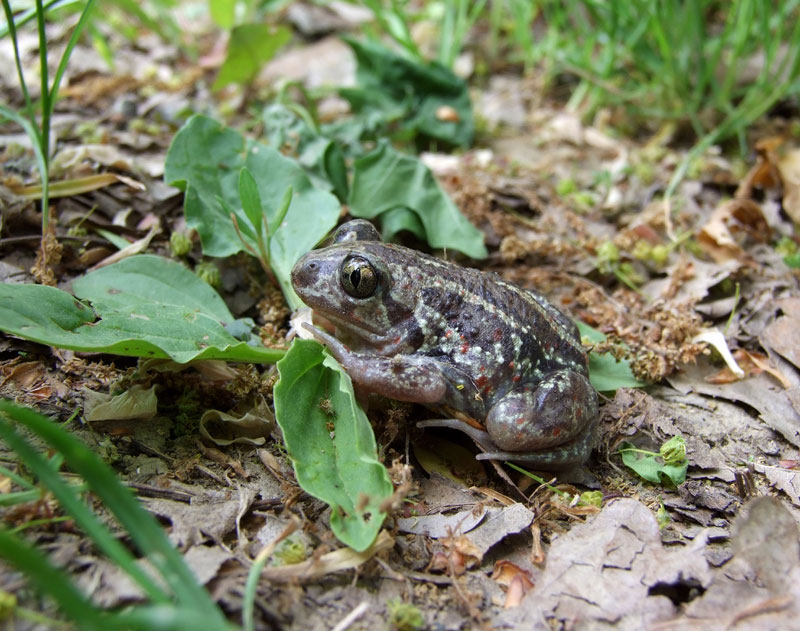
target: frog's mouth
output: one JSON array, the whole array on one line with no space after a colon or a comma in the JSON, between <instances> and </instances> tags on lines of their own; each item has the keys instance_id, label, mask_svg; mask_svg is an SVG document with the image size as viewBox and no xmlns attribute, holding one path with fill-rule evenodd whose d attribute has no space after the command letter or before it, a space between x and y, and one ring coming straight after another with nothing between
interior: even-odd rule
<instances>
[{"instance_id":1,"label":"frog's mouth","mask_svg":"<svg viewBox=\"0 0 800 631\"><path fill-rule=\"evenodd\" d=\"M314 323L329 324L326 328L332 332L335 332L337 337L341 337L343 332L349 342L354 339L362 341L364 345L371 348L382 345L385 341L385 333L373 324L369 324L365 322L360 322L354 323L346 319L338 317L329 313L322 313L317 310L312 310Z\"/></svg>"},{"instance_id":2,"label":"frog's mouth","mask_svg":"<svg viewBox=\"0 0 800 631\"><path fill-rule=\"evenodd\" d=\"M360 322L356 323L327 313L323 314L313 309L313 323L335 334L335 337L344 343L353 351L368 351L387 356L396 354L405 341L402 337L395 336L391 337L384 331L375 326Z\"/></svg>"}]
</instances>

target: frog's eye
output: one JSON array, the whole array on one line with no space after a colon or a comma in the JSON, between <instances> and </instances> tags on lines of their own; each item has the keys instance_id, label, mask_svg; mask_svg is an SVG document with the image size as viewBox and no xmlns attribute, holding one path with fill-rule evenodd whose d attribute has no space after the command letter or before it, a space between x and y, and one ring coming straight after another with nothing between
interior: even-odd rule
<instances>
[{"instance_id":1,"label":"frog's eye","mask_svg":"<svg viewBox=\"0 0 800 631\"><path fill-rule=\"evenodd\" d=\"M376 289L378 278L376 270L368 260L360 256L351 256L343 261L340 271L340 276L342 285L347 294L356 298L366 298L372 295Z\"/></svg>"}]
</instances>

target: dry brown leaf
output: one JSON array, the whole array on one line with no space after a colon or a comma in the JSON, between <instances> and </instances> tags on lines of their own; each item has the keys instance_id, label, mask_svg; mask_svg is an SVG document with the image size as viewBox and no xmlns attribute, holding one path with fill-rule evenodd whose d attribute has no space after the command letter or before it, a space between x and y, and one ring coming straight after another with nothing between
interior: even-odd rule
<instances>
[{"instance_id":1,"label":"dry brown leaf","mask_svg":"<svg viewBox=\"0 0 800 631\"><path fill-rule=\"evenodd\" d=\"M357 552L349 548L343 548L323 555L318 558L311 558L300 563L274 567L268 567L263 570L261 576L265 579L280 582L284 582L300 580L312 580L334 572L351 569L358 567L377 554L392 548L394 544L394 538L385 531L381 531L375 542L365 552Z\"/></svg>"},{"instance_id":2,"label":"dry brown leaf","mask_svg":"<svg viewBox=\"0 0 800 631\"><path fill-rule=\"evenodd\" d=\"M516 564L507 560L500 560L495 563L491 578L499 584L510 589L515 582L520 582L523 587L523 595L535 585L530 576L529 572L520 567Z\"/></svg>"},{"instance_id":3,"label":"dry brown leaf","mask_svg":"<svg viewBox=\"0 0 800 631\"><path fill-rule=\"evenodd\" d=\"M774 156L776 151L784 141L782 137L774 136L759 140L755 146L758 156L756 163L741 182L735 194L735 198L750 198L755 187L766 189L775 187L780 184L780 176L777 169Z\"/></svg>"},{"instance_id":4,"label":"dry brown leaf","mask_svg":"<svg viewBox=\"0 0 800 631\"><path fill-rule=\"evenodd\" d=\"M750 198L754 187L765 189L781 186L783 190L783 209L795 223L800 223L800 149L789 145L784 137L776 136L763 139L755 145L758 152L758 161L739 186L735 197Z\"/></svg>"},{"instance_id":5,"label":"dry brown leaf","mask_svg":"<svg viewBox=\"0 0 800 631\"><path fill-rule=\"evenodd\" d=\"M88 271L94 271L101 268L129 257L142 252L146 250L152 239L159 231L159 226L153 226L150 230L147 235L136 241L96 264Z\"/></svg>"},{"instance_id":6,"label":"dry brown leaf","mask_svg":"<svg viewBox=\"0 0 800 631\"><path fill-rule=\"evenodd\" d=\"M46 379L46 369L44 363L40 361L30 361L21 363L11 366L3 366L0 371L4 378L0 384L1 385L8 382L12 383L21 390L26 391L32 390L35 385L40 383Z\"/></svg>"},{"instance_id":7,"label":"dry brown leaf","mask_svg":"<svg viewBox=\"0 0 800 631\"><path fill-rule=\"evenodd\" d=\"M742 247L748 238L758 242L764 242L770 240L770 230L759 204L749 199L733 199L724 202L714 211L708 221L699 231L697 239L703 250L717 262L722 262L732 259L741 259L745 254Z\"/></svg>"},{"instance_id":8,"label":"dry brown leaf","mask_svg":"<svg viewBox=\"0 0 800 631\"><path fill-rule=\"evenodd\" d=\"M800 223L800 149L793 148L780 155L777 164L778 169L783 187L783 209L795 223Z\"/></svg>"},{"instance_id":9,"label":"dry brown leaf","mask_svg":"<svg viewBox=\"0 0 800 631\"><path fill-rule=\"evenodd\" d=\"M101 173L73 179L51 182L49 186L49 195L51 199L62 197L68 197L96 190L121 181L133 189L144 190L144 185L134 179L114 173ZM38 200L42 198L42 188L41 184L26 186L8 186L14 194L23 199L30 200Z\"/></svg>"},{"instance_id":10,"label":"dry brown leaf","mask_svg":"<svg viewBox=\"0 0 800 631\"><path fill-rule=\"evenodd\" d=\"M232 410L228 413L217 410L207 410L200 419L199 430L201 436L209 442L222 447L237 443L242 444L261 446L266 442L275 425L274 416L262 396L254 404L250 404L247 409Z\"/></svg>"},{"instance_id":11,"label":"dry brown leaf","mask_svg":"<svg viewBox=\"0 0 800 631\"><path fill-rule=\"evenodd\" d=\"M768 358L762 354L748 351L744 349L738 349L731 353L737 364L745 374L737 375L727 366L718 372L705 378L708 383L719 384L725 384L732 383L740 379L766 371L768 372L783 382L785 387L787 385L778 371L770 367L768 363Z\"/></svg>"}]
</instances>

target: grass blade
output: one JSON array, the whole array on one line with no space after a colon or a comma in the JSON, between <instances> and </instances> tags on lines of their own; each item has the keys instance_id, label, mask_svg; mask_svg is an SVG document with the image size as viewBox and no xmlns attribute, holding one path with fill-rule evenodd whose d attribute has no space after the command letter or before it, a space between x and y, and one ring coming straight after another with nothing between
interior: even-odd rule
<instances>
[{"instance_id":1,"label":"grass blade","mask_svg":"<svg viewBox=\"0 0 800 631\"><path fill-rule=\"evenodd\" d=\"M110 627L104 618L74 585L66 573L54 567L43 554L20 538L0 528L0 556L8 561L25 575L40 592L51 597L68 617L77 622L80 629L85 631L104 630Z\"/></svg>"},{"instance_id":2,"label":"grass blade","mask_svg":"<svg viewBox=\"0 0 800 631\"><path fill-rule=\"evenodd\" d=\"M65 511L71 515L76 522L105 554L130 575L145 591L150 598L158 602L167 602L168 598L161 587L137 565L134 558L87 507L45 458L39 453L0 416L0 436L41 481L42 485L48 488L58 500ZM5 401L0 401L0 412L4 412L12 419L21 421L19 412L24 412L44 418L34 412L13 406Z\"/></svg>"},{"instance_id":3,"label":"grass blade","mask_svg":"<svg viewBox=\"0 0 800 631\"><path fill-rule=\"evenodd\" d=\"M219 610L202 587L198 583L179 553L171 544L155 519L141 507L133 495L119 480L107 464L73 436L43 416L31 410L16 406L6 401L0 401L0 412L5 412L15 420L26 427L63 455L66 463L85 480L92 490L114 514L125 528L138 548L159 571L181 605L192 607L204 620L205 630L227 629L227 623ZM10 430L2 433L11 435L16 433L6 424L0 423ZM157 600L164 601L163 593Z\"/></svg>"}]
</instances>

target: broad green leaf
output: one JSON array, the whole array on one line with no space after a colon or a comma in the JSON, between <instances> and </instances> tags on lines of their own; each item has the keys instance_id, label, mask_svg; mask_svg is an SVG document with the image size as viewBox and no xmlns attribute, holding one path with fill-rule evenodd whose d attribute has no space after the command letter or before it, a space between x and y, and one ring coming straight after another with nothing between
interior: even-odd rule
<instances>
[{"instance_id":1,"label":"broad green leaf","mask_svg":"<svg viewBox=\"0 0 800 631\"><path fill-rule=\"evenodd\" d=\"M449 197L439 186L429 169L416 157L396 151L385 141L381 141L374 151L355 161L349 202L351 214L356 217L372 218L399 207L404 207L414 212L424 228L426 241L433 247L456 249L477 260L487 256L482 233L468 221Z\"/></svg>"},{"instance_id":2,"label":"broad green leaf","mask_svg":"<svg viewBox=\"0 0 800 631\"><path fill-rule=\"evenodd\" d=\"M224 301L213 288L180 263L154 255L144 254L130 257L77 278L72 283L73 292L79 298L90 302L97 311L118 310L122 311L145 304L154 305L173 305L202 312L224 323L234 322L234 318Z\"/></svg>"},{"instance_id":3,"label":"broad green leaf","mask_svg":"<svg viewBox=\"0 0 800 631\"><path fill-rule=\"evenodd\" d=\"M590 353L588 359L590 380L595 389L601 392L612 392L623 387L633 388L644 387L645 383L636 379L631 372L630 363L626 360L618 360L610 353Z\"/></svg>"},{"instance_id":4,"label":"broad green leaf","mask_svg":"<svg viewBox=\"0 0 800 631\"><path fill-rule=\"evenodd\" d=\"M590 352L588 360L590 380L595 389L601 392L612 392L623 387L644 387L645 383L636 379L632 373L629 361L616 359L611 353L600 353ZM607 337L602 333L580 321L576 321L581 336L591 343L603 343Z\"/></svg>"},{"instance_id":5,"label":"broad green leaf","mask_svg":"<svg viewBox=\"0 0 800 631\"><path fill-rule=\"evenodd\" d=\"M458 146L470 146L474 135L474 123L467 83L437 62L424 63L403 56L374 41L360 42L344 37L345 42L353 49L357 63L357 87L341 89L340 94L349 101L354 112L360 115L369 114L370 110L379 110L387 121L399 119L401 127L407 131Z\"/></svg>"},{"instance_id":6,"label":"broad green leaf","mask_svg":"<svg viewBox=\"0 0 800 631\"><path fill-rule=\"evenodd\" d=\"M291 30L287 27L268 24L245 24L234 27L231 31L228 47L227 56L220 69L216 80L213 85L214 91L232 83L247 83L260 71L263 65L273 57L275 53L291 39Z\"/></svg>"},{"instance_id":7,"label":"broad green leaf","mask_svg":"<svg viewBox=\"0 0 800 631\"><path fill-rule=\"evenodd\" d=\"M381 503L392 494L393 488L386 470L378 459L375 440L369 421L356 403L350 379L337 363L314 341L296 339L284 358L277 364L281 380L274 387L276 419L280 427L300 485L308 493L332 506L331 526L335 535L348 546L362 552L371 545L378 533L385 517L379 510Z\"/></svg>"},{"instance_id":8,"label":"broad green leaf","mask_svg":"<svg viewBox=\"0 0 800 631\"><path fill-rule=\"evenodd\" d=\"M404 207L398 207L385 212L381 216L381 235L383 240L387 242L391 241L395 235L402 231L407 231L411 233L421 240L425 241L425 230L417 214L410 210Z\"/></svg>"},{"instance_id":9,"label":"broad green leaf","mask_svg":"<svg viewBox=\"0 0 800 631\"><path fill-rule=\"evenodd\" d=\"M205 255L220 257L230 256L245 249L235 230L228 212L218 198L236 214L240 227L246 219L238 193L238 178L241 167L247 167L255 178L272 237L270 243L270 263L290 306L294 309L302 305L291 286L289 275L294 263L321 240L335 226L341 207L333 195L314 187L300 166L271 147L245 139L241 134L207 117L195 115L176 134L168 152L165 168L165 181L186 190L184 208L188 225L199 232ZM280 227L275 222L281 199L291 185L293 194L289 209ZM254 241L249 244L257 251L257 245Z\"/></svg>"},{"instance_id":10,"label":"broad green leaf","mask_svg":"<svg viewBox=\"0 0 800 631\"><path fill-rule=\"evenodd\" d=\"M666 464L659 454L651 452L643 452L629 442L622 442L619 450L624 464L646 480L658 484L674 487L684 482L688 466L688 460L673 464Z\"/></svg>"},{"instance_id":11,"label":"broad green leaf","mask_svg":"<svg viewBox=\"0 0 800 631\"><path fill-rule=\"evenodd\" d=\"M346 201L348 188L346 167L341 149L331 138L317 132L301 117L281 104L273 104L265 108L263 115L266 136L271 146L295 157L298 163L305 169L315 186L327 190L332 190L340 201Z\"/></svg>"},{"instance_id":12,"label":"broad green leaf","mask_svg":"<svg viewBox=\"0 0 800 631\"><path fill-rule=\"evenodd\" d=\"M96 312L66 292L47 286L0 283L0 330L19 337L52 346L87 352L103 352L128 356L169 358L179 363L200 359L223 359L231 361L275 362L284 354L281 350L249 345L234 338L225 330L223 323L232 321L232 317L219 297L202 281L186 270L183 286L171 284L170 274L175 274L179 264L153 256L141 255L107 267L76 280L73 284L78 295L95 303Z\"/></svg>"}]
</instances>

